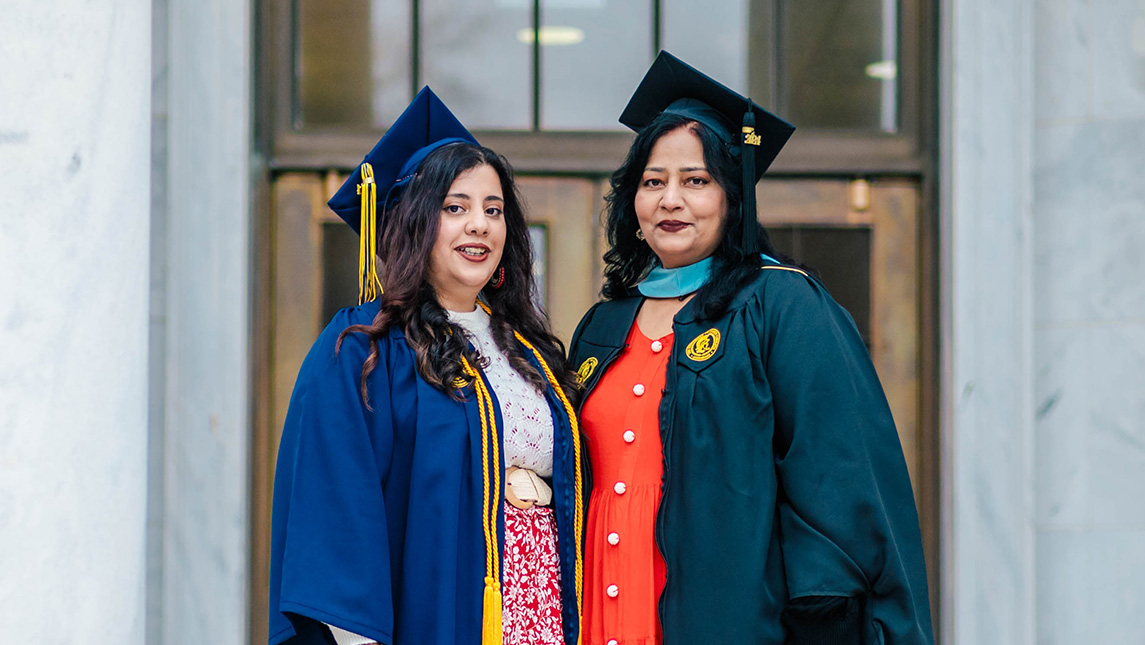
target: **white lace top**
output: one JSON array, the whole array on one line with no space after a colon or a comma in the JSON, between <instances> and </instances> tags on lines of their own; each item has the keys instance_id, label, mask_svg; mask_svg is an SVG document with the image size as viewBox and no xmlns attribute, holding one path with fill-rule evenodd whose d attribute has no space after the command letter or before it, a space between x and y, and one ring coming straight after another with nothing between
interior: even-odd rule
<instances>
[{"instance_id":1,"label":"white lace top","mask_svg":"<svg viewBox=\"0 0 1145 645\"><path fill-rule=\"evenodd\" d=\"M463 313L447 311L449 319L464 329L481 356L490 360L484 372L496 396L501 410L505 451L505 467L514 466L529 469L544 477L552 476L553 446L553 427L550 409L543 396L513 368L507 356L497 347L492 334L489 315L478 306L473 312Z\"/></svg>"}]
</instances>

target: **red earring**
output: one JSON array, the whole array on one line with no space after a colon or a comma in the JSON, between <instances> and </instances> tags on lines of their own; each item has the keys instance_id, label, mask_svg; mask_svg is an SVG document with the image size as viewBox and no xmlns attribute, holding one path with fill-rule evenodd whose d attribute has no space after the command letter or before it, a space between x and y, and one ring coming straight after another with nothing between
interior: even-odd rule
<instances>
[{"instance_id":1,"label":"red earring","mask_svg":"<svg viewBox=\"0 0 1145 645\"><path fill-rule=\"evenodd\" d=\"M500 267L495 274L496 280L491 283L491 285L494 289L498 289L504 284L505 280L505 271L504 267Z\"/></svg>"}]
</instances>

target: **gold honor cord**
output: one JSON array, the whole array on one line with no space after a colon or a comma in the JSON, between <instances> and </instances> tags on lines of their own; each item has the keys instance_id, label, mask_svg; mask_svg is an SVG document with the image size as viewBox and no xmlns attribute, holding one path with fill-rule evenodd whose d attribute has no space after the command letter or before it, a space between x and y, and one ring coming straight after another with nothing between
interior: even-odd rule
<instances>
[{"instance_id":1,"label":"gold honor cord","mask_svg":"<svg viewBox=\"0 0 1145 645\"><path fill-rule=\"evenodd\" d=\"M575 552L574 579L578 624L578 645L583 641L582 609L583 583L583 562L582 541L584 517L583 498L583 478L581 464L581 448L579 438L579 427L575 411L560 386L555 376L538 350L518 332L514 331L516 339L533 353L558 397L569 419L574 449L574 526ZM495 640L490 641L489 622L490 582L496 583L499 577L486 577L485 622L483 633L483 645L501 645L501 595L498 587L496 591L497 624ZM480 399L486 401L492 416L492 401L484 384L463 356L463 368L470 376L474 377ZM496 539L496 517L499 507L496 498L491 520L493 538ZM480 404L483 427L483 449L486 453L485 412ZM485 500L489 499L488 470L486 466L485 481ZM491 315L491 310L485 303L478 301L478 305ZM496 468L494 472L499 492L500 469ZM497 448L495 444L494 460L498 461ZM491 558L491 550L487 548L487 553ZM496 427L492 435L496 439Z\"/></svg>"},{"instance_id":2,"label":"gold honor cord","mask_svg":"<svg viewBox=\"0 0 1145 645\"><path fill-rule=\"evenodd\" d=\"M377 185L374 178L372 165L368 162L361 165L361 181L358 186L361 218L360 226L359 263L359 305L375 300L382 289L377 273Z\"/></svg>"},{"instance_id":3,"label":"gold honor cord","mask_svg":"<svg viewBox=\"0 0 1145 645\"><path fill-rule=\"evenodd\" d=\"M783 266L771 265L764 265L759 268L762 269L781 270L788 271L798 273L806 277L811 277L804 271L796 268Z\"/></svg>"},{"instance_id":4,"label":"gold honor cord","mask_svg":"<svg viewBox=\"0 0 1145 645\"><path fill-rule=\"evenodd\" d=\"M487 389L479 374L463 356L463 371L474 379L482 428L483 506L483 529L486 545L486 575L484 581L483 604L482 645L501 645L503 640L502 613L502 594L500 586L500 556L497 537L497 519L499 514L500 472L499 444L492 401ZM490 487L490 473L489 454L490 434L493 440L493 462L494 484Z\"/></svg>"},{"instance_id":5,"label":"gold honor cord","mask_svg":"<svg viewBox=\"0 0 1145 645\"><path fill-rule=\"evenodd\" d=\"M516 339L532 352L544 371L545 375L561 402L569 419L574 450L575 475L574 482L575 503L574 508L575 564L574 570L578 623L578 645L582 642L583 633L582 614L583 560L581 537L583 533L584 510L583 505L583 478L581 470L581 456L578 421L574 410L550 368L537 349L518 332L514 331Z\"/></svg>"}]
</instances>

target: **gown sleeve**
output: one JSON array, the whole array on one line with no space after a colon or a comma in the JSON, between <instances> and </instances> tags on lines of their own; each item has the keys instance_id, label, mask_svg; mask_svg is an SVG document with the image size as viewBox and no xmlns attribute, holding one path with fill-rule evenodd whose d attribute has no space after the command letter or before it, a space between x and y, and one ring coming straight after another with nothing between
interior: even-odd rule
<instances>
[{"instance_id":1,"label":"gown sleeve","mask_svg":"<svg viewBox=\"0 0 1145 645\"><path fill-rule=\"evenodd\" d=\"M392 642L394 616L386 509L383 490L392 449L392 427L385 338L380 343L380 358L369 379L370 410L360 396L361 369L370 349L362 334L349 334L336 354L335 346L339 332L354 321L341 312L316 342L301 368L286 418L278 456L273 504L270 603L270 644L308 645L328 642L326 623L385 644Z\"/></svg>"},{"instance_id":2,"label":"gown sleeve","mask_svg":"<svg viewBox=\"0 0 1145 645\"><path fill-rule=\"evenodd\" d=\"M897 645L933 643L926 576L918 518L907 468L888 404L864 344L851 318L815 280L796 274L777 276L779 298L768 298L762 312L766 374L771 387L776 418L775 439L776 466L780 489L778 510L789 602L784 619L792 643L868 643Z\"/></svg>"}]
</instances>

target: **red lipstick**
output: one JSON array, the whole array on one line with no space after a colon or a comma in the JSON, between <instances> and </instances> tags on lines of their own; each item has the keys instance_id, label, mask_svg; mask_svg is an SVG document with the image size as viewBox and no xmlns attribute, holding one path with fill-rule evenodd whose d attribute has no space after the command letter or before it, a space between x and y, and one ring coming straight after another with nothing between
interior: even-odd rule
<instances>
[{"instance_id":1,"label":"red lipstick","mask_svg":"<svg viewBox=\"0 0 1145 645\"><path fill-rule=\"evenodd\" d=\"M677 220L665 220L657 224L657 227L667 232L672 233L682 230L688 226L688 224Z\"/></svg>"},{"instance_id":2,"label":"red lipstick","mask_svg":"<svg viewBox=\"0 0 1145 645\"><path fill-rule=\"evenodd\" d=\"M489 257L490 249L485 244L467 244L455 247L455 251L462 257L470 262L479 263L486 261Z\"/></svg>"}]
</instances>

